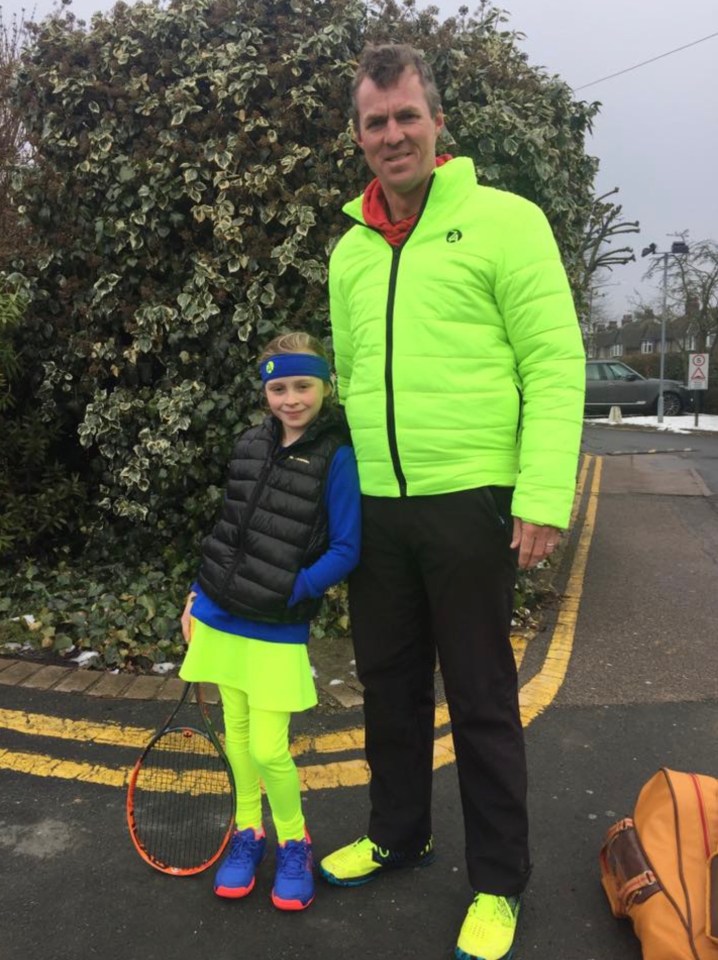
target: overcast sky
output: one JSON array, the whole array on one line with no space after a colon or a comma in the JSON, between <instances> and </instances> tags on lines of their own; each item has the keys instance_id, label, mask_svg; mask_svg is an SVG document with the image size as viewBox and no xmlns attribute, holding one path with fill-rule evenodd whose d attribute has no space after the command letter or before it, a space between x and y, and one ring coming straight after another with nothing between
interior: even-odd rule
<instances>
[{"instance_id":1,"label":"overcast sky","mask_svg":"<svg viewBox=\"0 0 718 960\"><path fill-rule=\"evenodd\" d=\"M637 292L646 302L661 299L653 281L641 281L650 259L641 260L641 249L654 241L660 250L670 249L671 234L687 229L694 241L718 236L718 36L622 75L580 90L583 85L718 32L718 0L600 0L507 0L499 5L510 11L509 25L527 35L523 45L531 62L561 76L582 99L602 101L588 151L601 160L596 189L601 194L617 185L625 219L640 221L641 232L625 239L636 251L637 263L615 269L609 277L608 301L618 316L630 309ZM461 5L453 0L440 0L439 6L448 16Z\"/></svg>"},{"instance_id":2,"label":"overcast sky","mask_svg":"<svg viewBox=\"0 0 718 960\"><path fill-rule=\"evenodd\" d=\"M712 0L507 0L496 4L508 10L510 27L527 35L522 44L531 62L561 76L583 100L601 100L602 106L587 150L601 160L596 189L600 194L618 185L625 219L641 221L641 233L625 238L635 249L638 263L614 270L606 289L608 306L618 316L631 309L631 300L638 296L650 303L659 298L655 284L641 279L650 261L641 259L641 249L654 241L660 250L669 249L673 233L688 229L693 240L718 237L718 36L617 77L580 89L592 82L718 32L718 1ZM113 0L73 0L71 8L77 16L88 20L94 11L110 9ZM5 21L22 8L33 9L32 0L0 0ZM434 0L444 17L456 13L462 0ZM35 0L36 20L52 10L52 0ZM417 1L420 8L429 2Z\"/></svg>"}]
</instances>

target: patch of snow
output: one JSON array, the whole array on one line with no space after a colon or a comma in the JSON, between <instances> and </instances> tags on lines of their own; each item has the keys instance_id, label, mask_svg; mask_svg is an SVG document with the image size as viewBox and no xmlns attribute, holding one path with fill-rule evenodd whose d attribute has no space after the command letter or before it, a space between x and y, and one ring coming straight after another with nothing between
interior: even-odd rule
<instances>
[{"instance_id":1,"label":"patch of snow","mask_svg":"<svg viewBox=\"0 0 718 960\"><path fill-rule=\"evenodd\" d=\"M75 657L71 658L71 662L77 663L79 667L84 667L94 660L99 658L99 654L97 651L89 650L84 650Z\"/></svg>"},{"instance_id":2,"label":"patch of snow","mask_svg":"<svg viewBox=\"0 0 718 960\"><path fill-rule=\"evenodd\" d=\"M32 614L27 614L19 617L14 617L10 618L10 622L17 622L24 621L26 625L30 630L35 631L41 628L41 622L37 621Z\"/></svg>"},{"instance_id":3,"label":"patch of snow","mask_svg":"<svg viewBox=\"0 0 718 960\"><path fill-rule=\"evenodd\" d=\"M681 434L688 434L694 431L718 431L718 415L705 414L701 413L698 418L698 426L695 426L695 414L691 413L681 416L664 416L662 423L658 423L657 416L638 416L624 415L621 426L648 426L660 431ZM617 424L610 424L609 418L591 418L587 423L609 424L614 427Z\"/></svg>"},{"instance_id":4,"label":"patch of snow","mask_svg":"<svg viewBox=\"0 0 718 960\"><path fill-rule=\"evenodd\" d=\"M166 674L172 672L175 668L175 664L171 662L160 662L162 663L157 663L152 666L151 672L158 674Z\"/></svg>"}]
</instances>

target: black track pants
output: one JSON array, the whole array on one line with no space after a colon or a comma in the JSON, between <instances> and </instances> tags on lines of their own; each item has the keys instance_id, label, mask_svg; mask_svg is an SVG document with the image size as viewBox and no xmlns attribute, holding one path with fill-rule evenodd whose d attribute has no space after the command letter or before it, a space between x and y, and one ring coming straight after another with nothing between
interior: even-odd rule
<instances>
[{"instance_id":1,"label":"black track pants","mask_svg":"<svg viewBox=\"0 0 718 960\"><path fill-rule=\"evenodd\" d=\"M369 837L382 846L406 854L416 853L431 836L431 794L434 727L434 666L438 652L451 719L465 827L467 868L473 889L510 896L522 891L530 874L526 801L526 761L518 705L517 674L509 640L515 578L515 557L511 549L510 489L486 487L429 497L391 498L362 497L363 534L361 563L349 580L350 609L358 675L365 689L366 754L371 769Z\"/></svg>"}]
</instances>

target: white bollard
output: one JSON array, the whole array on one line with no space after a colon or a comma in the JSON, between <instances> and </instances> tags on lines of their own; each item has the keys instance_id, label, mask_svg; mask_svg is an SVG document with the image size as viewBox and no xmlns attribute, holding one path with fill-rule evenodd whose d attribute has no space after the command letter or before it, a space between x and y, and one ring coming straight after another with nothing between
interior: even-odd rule
<instances>
[{"instance_id":1,"label":"white bollard","mask_svg":"<svg viewBox=\"0 0 718 960\"><path fill-rule=\"evenodd\" d=\"M608 419L610 424L622 424L622 418L621 409L619 405L611 406Z\"/></svg>"}]
</instances>

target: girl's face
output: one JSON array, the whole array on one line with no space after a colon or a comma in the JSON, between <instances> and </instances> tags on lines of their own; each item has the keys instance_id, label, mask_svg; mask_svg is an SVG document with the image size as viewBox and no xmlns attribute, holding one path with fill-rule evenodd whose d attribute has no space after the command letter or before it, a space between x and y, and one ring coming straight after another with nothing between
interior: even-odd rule
<instances>
[{"instance_id":1,"label":"girl's face","mask_svg":"<svg viewBox=\"0 0 718 960\"><path fill-rule=\"evenodd\" d=\"M268 381L264 387L271 413L282 423L284 444L291 443L299 438L319 413L325 398L330 392L330 386L319 378L302 375L279 378Z\"/></svg>"}]
</instances>

